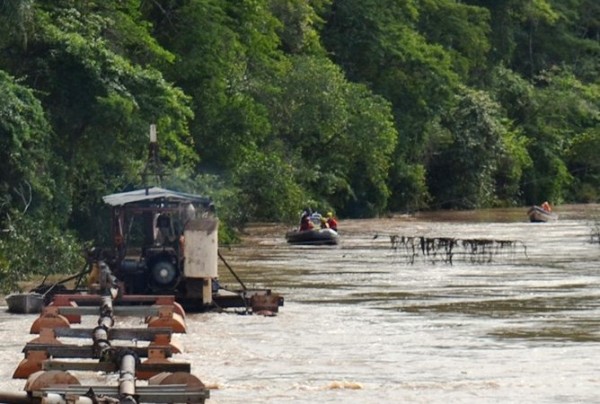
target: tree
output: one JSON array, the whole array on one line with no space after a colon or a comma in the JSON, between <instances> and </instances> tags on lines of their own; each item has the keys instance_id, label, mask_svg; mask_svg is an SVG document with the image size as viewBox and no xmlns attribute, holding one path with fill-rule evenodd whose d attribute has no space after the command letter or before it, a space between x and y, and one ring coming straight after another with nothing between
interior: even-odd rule
<instances>
[{"instance_id":1,"label":"tree","mask_svg":"<svg viewBox=\"0 0 600 404\"><path fill-rule=\"evenodd\" d=\"M271 0L269 6L272 13L281 23L280 28L278 29L282 50L287 54L324 54L324 50L322 46L319 31L324 23L324 21L319 14L325 6L319 1L293 0ZM332 0L324 0L323 3L328 3Z\"/></svg>"},{"instance_id":2,"label":"tree","mask_svg":"<svg viewBox=\"0 0 600 404\"><path fill-rule=\"evenodd\" d=\"M466 83L473 82L478 82L481 75L487 68L487 58L490 47L489 39L490 29L490 13L486 8L469 5L453 0L424 0L419 3L419 15L417 27L430 44L440 44L451 56L454 71L458 73Z\"/></svg>"},{"instance_id":3,"label":"tree","mask_svg":"<svg viewBox=\"0 0 600 404\"><path fill-rule=\"evenodd\" d=\"M26 83L38 90L43 107L53 128L51 143L53 159L64 169L64 175L56 177L60 191L57 196L55 215L63 221L69 220L87 237L93 237L98 208L102 196L132 183L139 183L141 168L146 158L147 131L150 123L156 123L159 128L164 164L191 167L195 160L187 124L192 112L187 105L189 99L178 89L166 82L158 70L129 62L126 54L117 54L115 50L126 52L122 37L118 43L111 43L109 38L118 37L115 33L123 11L115 6L118 2L103 3L104 7L99 10L87 8L87 3L57 5L40 2L34 9L35 35L30 36L28 48L23 50L8 43L6 51L16 54L6 65L18 75L26 77ZM153 41L139 39L139 45L146 43L156 47ZM161 55L154 49L149 49L146 54Z\"/></svg>"},{"instance_id":4,"label":"tree","mask_svg":"<svg viewBox=\"0 0 600 404\"><path fill-rule=\"evenodd\" d=\"M29 208L41 208L52 200L54 183L53 179L55 167L51 160L50 138L51 132L50 126L46 118L41 104L31 89L19 83L4 71L0 71L0 164L2 168L0 172L0 224L3 224L7 214L14 210L25 211Z\"/></svg>"},{"instance_id":5,"label":"tree","mask_svg":"<svg viewBox=\"0 0 600 404\"><path fill-rule=\"evenodd\" d=\"M31 274L47 275L53 273L70 272L81 268L82 260L82 250L76 237L54 221L54 210L58 196L56 179L60 177L61 169L54 160L50 145L51 129L43 110L41 102L37 99L34 92L3 71L0 72L0 195L0 291L5 292L13 291L19 288L18 282L28 279Z\"/></svg>"},{"instance_id":6,"label":"tree","mask_svg":"<svg viewBox=\"0 0 600 404\"><path fill-rule=\"evenodd\" d=\"M296 212L301 208L303 201L303 194L294 177L294 169L289 163L282 160L278 154L254 151L246 161L237 168L233 176L236 185L240 191L240 203L244 208L245 222L250 219L257 220L290 223L297 219Z\"/></svg>"},{"instance_id":7,"label":"tree","mask_svg":"<svg viewBox=\"0 0 600 404\"><path fill-rule=\"evenodd\" d=\"M200 158L200 169L217 173L230 172L245 160L247 151L260 142L269 133L269 125L264 108L254 100L253 92L269 86L267 79L277 75L279 51L276 30L279 26L266 7L265 2L209 0L209 1L188 0L183 2L175 1L149 4L145 13L155 23L154 32L161 44L176 55L175 64L165 67L166 75L192 97L194 118L190 125L197 153Z\"/></svg>"},{"instance_id":8,"label":"tree","mask_svg":"<svg viewBox=\"0 0 600 404\"><path fill-rule=\"evenodd\" d=\"M516 134L510 132L507 120L502 114L500 108L485 92L463 88L457 99L456 106L443 115L432 136L434 152L428 167L430 189L435 198L436 206L444 208L465 208L469 209L492 205L497 202L497 179L503 178L501 185L505 187L507 182L518 183L522 164L527 163L526 159L516 159L512 156L523 155L523 142L515 138ZM499 171L502 163L503 172Z\"/></svg>"},{"instance_id":9,"label":"tree","mask_svg":"<svg viewBox=\"0 0 600 404\"><path fill-rule=\"evenodd\" d=\"M3 46L7 43L16 43L23 49L27 47L28 40L32 25L34 0L0 0L0 31L2 34L0 37L0 46Z\"/></svg>"},{"instance_id":10,"label":"tree","mask_svg":"<svg viewBox=\"0 0 600 404\"><path fill-rule=\"evenodd\" d=\"M340 214L349 214L364 216L380 213L386 207L389 194L386 181L392 152L397 136L394 129L390 106L383 98L373 95L365 86L349 83L338 67L326 59L318 56L299 56L291 58L292 64L290 71L283 75L278 85L279 91L275 97L263 99L270 113L273 126L273 144L280 144L280 149L295 168L297 181L313 200L320 201L322 205L335 206Z\"/></svg>"},{"instance_id":11,"label":"tree","mask_svg":"<svg viewBox=\"0 0 600 404\"><path fill-rule=\"evenodd\" d=\"M598 65L597 61L600 50L600 43L598 42L600 9L596 0L499 0L495 1L479 0L470 0L469 3L490 9L492 33L491 38L492 45L491 60L493 64L502 63L525 77L532 79L541 72L555 65L566 64L572 66L577 75L588 80L594 80L598 75Z\"/></svg>"},{"instance_id":12,"label":"tree","mask_svg":"<svg viewBox=\"0 0 600 404\"><path fill-rule=\"evenodd\" d=\"M576 151L585 143L594 148L593 134L600 123L600 93L598 85L588 85L577 79L569 69L554 68L538 76L536 81L537 87L533 95L535 108L531 118L524 126L530 139L529 150L534 162L532 170L527 173L524 189L528 201L551 200L555 203L573 199L579 192L573 192L574 179L578 176L585 175L590 181L590 171L580 171L579 165L583 163L590 168L594 167L592 158L588 164L581 160L584 155ZM569 156L569 149L576 154ZM576 160L570 163L570 157Z\"/></svg>"},{"instance_id":13,"label":"tree","mask_svg":"<svg viewBox=\"0 0 600 404\"><path fill-rule=\"evenodd\" d=\"M334 1L324 32L324 43L333 56L335 62L341 66L351 81L364 83L375 93L383 97L391 103L398 135L393 160L393 170L389 180L394 209L408 205L423 206L428 193L423 187L421 173L425 129L429 122L449 105L452 94L459 83L459 76L454 70L452 54L438 44L428 43L426 38L418 31L419 9L416 2L378 1L350 1ZM407 189L415 190L418 194L410 197L401 194Z\"/></svg>"}]
</instances>

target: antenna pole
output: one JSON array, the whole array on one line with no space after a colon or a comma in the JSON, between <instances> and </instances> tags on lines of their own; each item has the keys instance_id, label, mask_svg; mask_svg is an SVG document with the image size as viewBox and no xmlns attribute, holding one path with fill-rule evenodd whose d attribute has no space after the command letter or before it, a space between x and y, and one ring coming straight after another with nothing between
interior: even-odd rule
<instances>
[{"instance_id":1,"label":"antenna pole","mask_svg":"<svg viewBox=\"0 0 600 404\"><path fill-rule=\"evenodd\" d=\"M149 140L148 158L142 174L145 188L147 194L149 189L148 176L151 175L155 177L155 179L159 186L162 184L162 179L164 174L159 157L159 151L157 139L157 133L155 124L151 124L149 134Z\"/></svg>"}]
</instances>

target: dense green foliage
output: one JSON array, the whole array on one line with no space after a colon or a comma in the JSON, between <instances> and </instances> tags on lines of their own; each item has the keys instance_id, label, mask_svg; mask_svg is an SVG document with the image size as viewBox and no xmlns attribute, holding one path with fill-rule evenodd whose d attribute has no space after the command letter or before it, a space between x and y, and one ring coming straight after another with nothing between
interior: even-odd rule
<instances>
[{"instance_id":1,"label":"dense green foliage","mask_svg":"<svg viewBox=\"0 0 600 404\"><path fill-rule=\"evenodd\" d=\"M541 202L596 202L600 200L600 6L596 0L209 0L107 0L99 1L51 0L0 0L0 244L0 275L34 266L10 252L16 242L28 245L29 256L53 272L57 266L33 253L36 243L51 243L65 252L61 267L66 267L76 239L102 243L107 226L100 196L142 185L141 172L145 164L148 126L157 123L162 161L170 174L163 185L213 196L226 227L223 236L229 239L250 220L270 220L294 223L303 206L335 211L341 217L369 217L393 211L523 205ZM34 227L44 231L43 240L31 231Z\"/></svg>"}]
</instances>

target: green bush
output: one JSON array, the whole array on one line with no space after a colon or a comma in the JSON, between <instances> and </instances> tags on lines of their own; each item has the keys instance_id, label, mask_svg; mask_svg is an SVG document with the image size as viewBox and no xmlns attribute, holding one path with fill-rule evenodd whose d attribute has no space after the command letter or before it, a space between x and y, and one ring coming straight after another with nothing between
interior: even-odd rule
<instances>
[{"instance_id":1,"label":"green bush","mask_svg":"<svg viewBox=\"0 0 600 404\"><path fill-rule=\"evenodd\" d=\"M80 271L85 263L82 245L73 234L63 231L45 219L17 213L12 216L10 220L5 222L5 227L0 238L0 288L3 293L19 289L19 282L26 281L37 275L44 276L54 274L71 274Z\"/></svg>"}]
</instances>

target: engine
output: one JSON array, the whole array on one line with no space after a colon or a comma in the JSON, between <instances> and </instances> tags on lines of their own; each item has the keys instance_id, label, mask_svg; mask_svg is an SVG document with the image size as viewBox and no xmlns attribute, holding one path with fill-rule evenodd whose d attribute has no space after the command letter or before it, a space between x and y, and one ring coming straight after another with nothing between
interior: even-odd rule
<instances>
[{"instance_id":1,"label":"engine","mask_svg":"<svg viewBox=\"0 0 600 404\"><path fill-rule=\"evenodd\" d=\"M148 286L154 291L171 291L175 289L180 280L181 273L178 267L176 257L166 254L162 254L151 258L148 262L147 274Z\"/></svg>"},{"instance_id":2,"label":"engine","mask_svg":"<svg viewBox=\"0 0 600 404\"><path fill-rule=\"evenodd\" d=\"M148 293L152 294L161 293L166 293L175 291L181 280L182 274L180 262L177 257L176 252L170 249L159 248L155 249L146 249L142 257L133 259L129 258L123 259L120 264L117 272L117 277L124 283L126 292L130 294L140 294Z\"/></svg>"}]
</instances>

